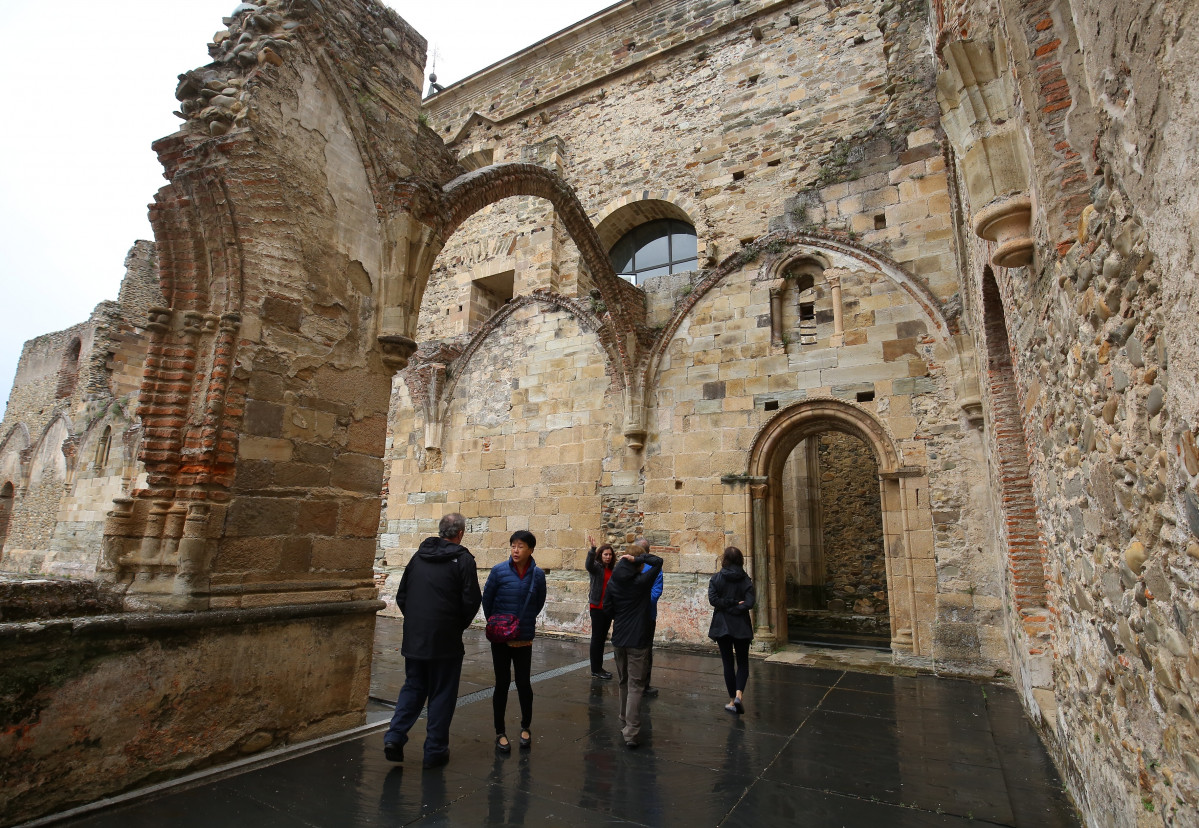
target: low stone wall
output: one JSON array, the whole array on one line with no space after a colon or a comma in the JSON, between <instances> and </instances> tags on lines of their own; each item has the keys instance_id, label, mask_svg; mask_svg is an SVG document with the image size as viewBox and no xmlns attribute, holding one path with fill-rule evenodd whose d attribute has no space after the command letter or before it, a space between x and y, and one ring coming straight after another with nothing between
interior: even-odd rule
<instances>
[{"instance_id":1,"label":"low stone wall","mask_svg":"<svg viewBox=\"0 0 1199 828\"><path fill-rule=\"evenodd\" d=\"M376 600L334 604L199 613L117 614L0 624L0 756L5 757L0 772L0 825L10 825L272 747L306 740L361 724L368 695Z\"/></svg>"}]
</instances>

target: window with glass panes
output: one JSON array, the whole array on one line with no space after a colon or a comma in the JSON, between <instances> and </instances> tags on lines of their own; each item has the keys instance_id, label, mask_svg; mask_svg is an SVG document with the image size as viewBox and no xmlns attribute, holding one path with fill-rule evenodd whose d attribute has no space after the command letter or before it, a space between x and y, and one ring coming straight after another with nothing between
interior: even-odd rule
<instances>
[{"instance_id":1,"label":"window with glass panes","mask_svg":"<svg viewBox=\"0 0 1199 828\"><path fill-rule=\"evenodd\" d=\"M650 277L671 273L691 271L697 269L697 236L693 227L682 221L671 219L658 219L641 225L626 233L612 248L610 254L611 263L617 274L635 284L641 284Z\"/></svg>"}]
</instances>

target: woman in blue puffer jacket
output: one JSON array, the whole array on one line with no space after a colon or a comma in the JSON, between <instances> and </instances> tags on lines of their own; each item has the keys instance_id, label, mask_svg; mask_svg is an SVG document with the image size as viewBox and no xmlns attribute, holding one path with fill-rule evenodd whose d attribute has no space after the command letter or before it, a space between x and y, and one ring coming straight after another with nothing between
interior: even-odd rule
<instances>
[{"instance_id":1,"label":"woman in blue puffer jacket","mask_svg":"<svg viewBox=\"0 0 1199 828\"><path fill-rule=\"evenodd\" d=\"M493 708L497 750L503 753L511 752L511 744L506 735L505 716L509 686L514 672L521 713L520 747L527 748L531 745L531 722L533 695L531 684L531 658L536 619L544 606L546 598L545 572L538 567L531 556L537 542L535 536L528 531L520 530L513 533L510 539L510 558L492 567L483 591L482 605L486 619L496 615L513 615L519 618L519 628L514 638L506 642L491 644L495 682Z\"/></svg>"}]
</instances>

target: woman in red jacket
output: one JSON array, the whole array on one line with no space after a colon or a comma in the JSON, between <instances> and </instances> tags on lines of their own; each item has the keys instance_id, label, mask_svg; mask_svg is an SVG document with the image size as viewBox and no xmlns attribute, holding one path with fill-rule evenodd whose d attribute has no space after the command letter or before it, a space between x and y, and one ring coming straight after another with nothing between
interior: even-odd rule
<instances>
[{"instance_id":1,"label":"woman in red jacket","mask_svg":"<svg viewBox=\"0 0 1199 828\"><path fill-rule=\"evenodd\" d=\"M603 668L604 648L612 622L612 615L604 605L604 598L616 558L613 548L610 544L604 544L597 549L593 538L589 533L587 539L590 547L586 558L585 567L590 575L589 605L592 630L590 649L591 673L593 678L608 680L612 679L612 673Z\"/></svg>"}]
</instances>

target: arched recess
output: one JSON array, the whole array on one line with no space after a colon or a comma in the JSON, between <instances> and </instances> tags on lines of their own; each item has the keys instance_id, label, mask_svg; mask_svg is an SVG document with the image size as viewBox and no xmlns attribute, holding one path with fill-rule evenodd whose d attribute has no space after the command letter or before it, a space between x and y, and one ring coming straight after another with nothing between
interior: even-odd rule
<instances>
[{"instance_id":1,"label":"arched recess","mask_svg":"<svg viewBox=\"0 0 1199 828\"><path fill-rule=\"evenodd\" d=\"M79 365L82 347L81 339L77 336L71 339L62 358L58 374L55 399L63 399L69 397L73 394L78 382Z\"/></svg>"},{"instance_id":2,"label":"arched recess","mask_svg":"<svg viewBox=\"0 0 1199 828\"><path fill-rule=\"evenodd\" d=\"M18 493L28 485L28 468L31 451L31 439L28 427L25 423L19 422L11 427L0 443L0 479L11 480Z\"/></svg>"},{"instance_id":3,"label":"arched recess","mask_svg":"<svg viewBox=\"0 0 1199 828\"><path fill-rule=\"evenodd\" d=\"M1037 518L1020 402L1018 396L1012 351L999 287L991 267L985 267L982 279L983 326L986 343L986 372L990 401L987 423L994 461L994 473L1000 497L1002 540L1006 546L1011 595L1021 622L1030 640L1030 655L1044 655L1049 645L1049 614L1045 609L1047 595L1044 562L1045 548Z\"/></svg>"},{"instance_id":4,"label":"arched recess","mask_svg":"<svg viewBox=\"0 0 1199 828\"><path fill-rule=\"evenodd\" d=\"M46 426L32 450L29 471L29 489L37 488L47 482L61 484L70 482L74 468L74 449L78 447L78 439L73 433L72 423L64 414L58 413Z\"/></svg>"},{"instance_id":5,"label":"arched recess","mask_svg":"<svg viewBox=\"0 0 1199 828\"><path fill-rule=\"evenodd\" d=\"M459 381L466 373L468 364L490 336L498 330L518 311L531 305L540 305L550 311L558 310L573 316L582 330L598 335L603 323L580 302L556 293L538 291L529 296L519 296L504 304L479 328L475 331L459 353L443 345L428 353L417 351L409 367L400 373L408 385L416 409L422 412L425 422L424 449L440 451L444 425L449 413L449 404ZM614 362L614 355L605 348L607 360Z\"/></svg>"},{"instance_id":6,"label":"arched recess","mask_svg":"<svg viewBox=\"0 0 1199 828\"><path fill-rule=\"evenodd\" d=\"M896 283L921 309L928 322L931 334L960 356L956 334L959 328L957 316L951 314L924 283L900 265L881 253L828 233L791 231L776 231L760 238L745 250L727 258L693 289L638 364L635 388L648 389L664 354L683 322L699 303L726 278L739 271L761 254L776 248L779 252L769 253L757 277L767 282L780 280L791 265L803 265L809 269L829 260L830 255L841 255L857 261Z\"/></svg>"},{"instance_id":7,"label":"arched recess","mask_svg":"<svg viewBox=\"0 0 1199 828\"><path fill-rule=\"evenodd\" d=\"M878 468L888 592L891 602L891 650L899 655L931 656L931 639L922 631L931 628L934 601L918 592L913 563L916 557L932 557L932 550L917 549L911 528L919 524L913 512L930 512L923 468L906 466L892 436L881 422L859 406L833 398L817 398L797 403L779 412L759 431L751 450L748 471L749 547L758 588L757 639L766 642L786 644L787 624L782 565L782 472L788 456L802 440L829 431L841 431L862 440L874 453Z\"/></svg>"},{"instance_id":8,"label":"arched recess","mask_svg":"<svg viewBox=\"0 0 1199 828\"><path fill-rule=\"evenodd\" d=\"M0 488L0 556L2 556L6 541L14 503L15 489L12 481L5 481Z\"/></svg>"},{"instance_id":9,"label":"arched recess","mask_svg":"<svg viewBox=\"0 0 1199 828\"><path fill-rule=\"evenodd\" d=\"M683 221L695 228L697 211L689 199L672 190L651 191L647 190L615 200L606 205L596 214L595 221L596 232L604 249L609 250L623 235L639 225L658 219L673 219ZM705 242L700 239L700 259L704 258Z\"/></svg>"}]
</instances>

